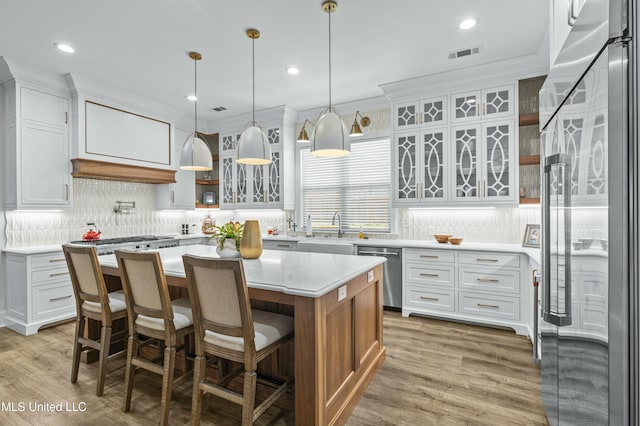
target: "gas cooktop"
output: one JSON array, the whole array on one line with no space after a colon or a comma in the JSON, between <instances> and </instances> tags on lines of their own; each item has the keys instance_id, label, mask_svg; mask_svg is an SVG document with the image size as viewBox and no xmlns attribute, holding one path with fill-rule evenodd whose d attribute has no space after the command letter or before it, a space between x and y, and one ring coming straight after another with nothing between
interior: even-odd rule
<instances>
[{"instance_id":1,"label":"gas cooktop","mask_svg":"<svg viewBox=\"0 0 640 426\"><path fill-rule=\"evenodd\" d=\"M97 246L113 244L131 243L140 242L151 241L164 240L171 239L171 237L162 237L150 235L144 235L140 236L121 237L104 239L92 240L85 240L71 241L71 243L76 244L93 245Z\"/></svg>"}]
</instances>

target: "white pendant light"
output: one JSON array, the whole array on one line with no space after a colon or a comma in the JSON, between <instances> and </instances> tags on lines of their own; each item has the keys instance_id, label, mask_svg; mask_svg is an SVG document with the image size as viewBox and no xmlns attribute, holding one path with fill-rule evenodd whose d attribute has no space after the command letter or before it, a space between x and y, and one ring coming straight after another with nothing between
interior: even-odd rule
<instances>
[{"instance_id":1,"label":"white pendant light","mask_svg":"<svg viewBox=\"0 0 640 426\"><path fill-rule=\"evenodd\" d=\"M338 157L345 156L350 154L350 145L347 128L335 109L331 103L331 14L337 9L337 3L332 0L327 0L322 5L323 11L327 13L329 17L329 105L322 111L313 131L311 139L311 154L315 156L324 157Z\"/></svg>"},{"instance_id":2,"label":"white pendant light","mask_svg":"<svg viewBox=\"0 0 640 426\"><path fill-rule=\"evenodd\" d=\"M206 143L198 136L197 129L197 61L202 59L201 54L196 52L190 52L189 57L194 60L194 95L195 99L194 104L194 132L188 136L183 145L179 168L184 170L199 171L209 171L213 169L212 155L210 150Z\"/></svg>"},{"instance_id":3,"label":"white pendant light","mask_svg":"<svg viewBox=\"0 0 640 426\"><path fill-rule=\"evenodd\" d=\"M272 155L269 141L263 130L255 120L255 39L260 38L260 32L256 29L248 29L246 32L247 36L252 39L252 86L253 84L252 95L253 100L252 107L252 121L246 125L240 137L237 147L237 157L236 162L241 164L256 165L272 164Z\"/></svg>"}]
</instances>

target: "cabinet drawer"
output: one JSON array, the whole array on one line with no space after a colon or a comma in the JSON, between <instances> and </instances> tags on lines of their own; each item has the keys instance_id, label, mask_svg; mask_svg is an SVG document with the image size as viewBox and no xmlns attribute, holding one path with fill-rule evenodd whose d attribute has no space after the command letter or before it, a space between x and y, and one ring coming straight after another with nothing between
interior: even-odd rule
<instances>
[{"instance_id":1,"label":"cabinet drawer","mask_svg":"<svg viewBox=\"0 0 640 426\"><path fill-rule=\"evenodd\" d=\"M504 297L500 296L475 294L463 292L458 292L458 307L459 312L473 315L506 320L520 320L519 304L520 304L519 298Z\"/></svg>"},{"instance_id":2,"label":"cabinet drawer","mask_svg":"<svg viewBox=\"0 0 640 426\"><path fill-rule=\"evenodd\" d=\"M59 267L63 264L65 268L67 267L66 262L64 255L62 251L52 253L40 255L35 255L31 257L31 267L35 269L36 268L45 268L43 267L52 268Z\"/></svg>"},{"instance_id":3,"label":"cabinet drawer","mask_svg":"<svg viewBox=\"0 0 640 426\"><path fill-rule=\"evenodd\" d=\"M75 300L72 287L70 283L60 283L37 287L32 289L32 311L33 320L36 320L66 315L75 312Z\"/></svg>"},{"instance_id":4,"label":"cabinet drawer","mask_svg":"<svg viewBox=\"0 0 640 426\"><path fill-rule=\"evenodd\" d=\"M60 281L65 281L70 282L70 274L65 263L64 265L59 265L55 268L50 268L38 270L31 271L31 282L34 286Z\"/></svg>"},{"instance_id":5,"label":"cabinet drawer","mask_svg":"<svg viewBox=\"0 0 640 426\"><path fill-rule=\"evenodd\" d=\"M267 241L263 240L263 249L278 250L284 250L293 251L297 250L297 241L272 241L274 240Z\"/></svg>"},{"instance_id":6,"label":"cabinet drawer","mask_svg":"<svg viewBox=\"0 0 640 426\"><path fill-rule=\"evenodd\" d=\"M520 293L520 277L518 271L506 270L495 268L481 268L477 267L473 268L463 267L459 267L459 288L477 291Z\"/></svg>"},{"instance_id":7,"label":"cabinet drawer","mask_svg":"<svg viewBox=\"0 0 640 426\"><path fill-rule=\"evenodd\" d=\"M416 286L405 286L405 300L407 306L426 309L433 309L447 311L455 311L455 299L453 290L449 291L444 289L426 289Z\"/></svg>"},{"instance_id":8,"label":"cabinet drawer","mask_svg":"<svg viewBox=\"0 0 640 426\"><path fill-rule=\"evenodd\" d=\"M405 281L408 283L429 286L433 285L453 288L455 283L455 266L440 265L436 264L434 266L425 264L425 263L405 263Z\"/></svg>"},{"instance_id":9,"label":"cabinet drawer","mask_svg":"<svg viewBox=\"0 0 640 426\"><path fill-rule=\"evenodd\" d=\"M405 260L410 261L414 261L434 263L455 263L455 252L451 250L446 250L418 249L405 249Z\"/></svg>"},{"instance_id":10,"label":"cabinet drawer","mask_svg":"<svg viewBox=\"0 0 640 426\"><path fill-rule=\"evenodd\" d=\"M488 266L495 266L516 268L520 268L520 256L517 254L508 254L489 252L461 252L459 255L459 263L462 264Z\"/></svg>"}]
</instances>

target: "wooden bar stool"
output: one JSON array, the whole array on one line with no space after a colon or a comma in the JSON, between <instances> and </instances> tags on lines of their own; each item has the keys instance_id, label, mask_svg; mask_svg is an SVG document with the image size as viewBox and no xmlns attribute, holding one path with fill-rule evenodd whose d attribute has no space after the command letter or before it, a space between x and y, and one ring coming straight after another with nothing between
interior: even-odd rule
<instances>
[{"instance_id":1,"label":"wooden bar stool","mask_svg":"<svg viewBox=\"0 0 640 426\"><path fill-rule=\"evenodd\" d=\"M250 303L242 260L207 258L185 255L183 257L194 321L195 347L196 352L192 404L192 425L199 425L201 416L202 396L206 392L242 405L242 425L250 425L282 395L292 381L293 377L288 377L259 406L254 408L257 376L257 364L293 338L293 318L282 314L252 309ZM206 379L206 355L229 360L243 364L243 368L232 372L215 383ZM244 391L240 394L224 387L233 377L244 370Z\"/></svg>"},{"instance_id":2,"label":"wooden bar stool","mask_svg":"<svg viewBox=\"0 0 640 426\"><path fill-rule=\"evenodd\" d=\"M71 379L72 384L77 382L81 352L89 347L99 351L98 373L96 395L101 396L104 390L104 379L108 360L124 354L124 350L109 356L111 340L124 337L126 329L112 336L112 327L113 321L127 317L124 295L121 291L108 293L102 272L99 265L95 248L82 246L62 245L63 250L69 271L76 301L77 313L73 352ZM101 322L101 329L100 340L95 340L84 337L85 322L87 318Z\"/></svg>"},{"instance_id":3,"label":"wooden bar stool","mask_svg":"<svg viewBox=\"0 0 640 426\"><path fill-rule=\"evenodd\" d=\"M117 259L127 306L129 331L128 348L125 376L125 391L123 411L128 412L130 408L135 369L142 368L162 376L161 416L160 424L167 425L173 383L190 376L191 371L174 380L174 372L176 352L180 348L177 343L193 332L192 316L188 298L171 301L159 253L155 252L140 252L116 250L115 254ZM139 338L140 334L155 339L165 346L162 366L139 355L139 348L151 340L141 344Z\"/></svg>"}]
</instances>

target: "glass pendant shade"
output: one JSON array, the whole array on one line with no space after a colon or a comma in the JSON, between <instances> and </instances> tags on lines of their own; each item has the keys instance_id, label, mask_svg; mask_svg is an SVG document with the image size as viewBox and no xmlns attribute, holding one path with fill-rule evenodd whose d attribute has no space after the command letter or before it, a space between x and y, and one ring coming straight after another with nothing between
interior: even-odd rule
<instances>
[{"instance_id":1,"label":"glass pendant shade","mask_svg":"<svg viewBox=\"0 0 640 426\"><path fill-rule=\"evenodd\" d=\"M205 142L201 139L197 137L195 133L192 133L184 142L180 160L180 169L195 171L209 171L213 169L212 154Z\"/></svg>"},{"instance_id":2,"label":"glass pendant shade","mask_svg":"<svg viewBox=\"0 0 640 426\"><path fill-rule=\"evenodd\" d=\"M271 164L272 160L271 148L268 139L261 128L257 124L256 122L251 122L249 126L245 128L240 137L237 150L237 158L236 162L241 164L258 165Z\"/></svg>"},{"instance_id":3,"label":"glass pendant shade","mask_svg":"<svg viewBox=\"0 0 640 426\"><path fill-rule=\"evenodd\" d=\"M350 146L347 129L343 121L333 108L328 108L326 112L322 114L315 127L312 134L311 154L320 157L340 157L349 155L350 151Z\"/></svg>"}]
</instances>

